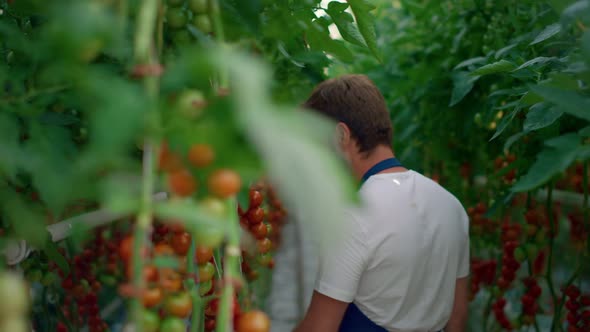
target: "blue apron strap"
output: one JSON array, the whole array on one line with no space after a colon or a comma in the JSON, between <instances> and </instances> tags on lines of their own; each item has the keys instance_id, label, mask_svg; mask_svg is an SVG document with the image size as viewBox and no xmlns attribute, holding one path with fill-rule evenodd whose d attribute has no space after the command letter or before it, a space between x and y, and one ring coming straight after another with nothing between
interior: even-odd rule
<instances>
[{"instance_id":1,"label":"blue apron strap","mask_svg":"<svg viewBox=\"0 0 590 332\"><path fill-rule=\"evenodd\" d=\"M387 330L380 326L379 326L372 321L363 313L360 310L354 303L350 303L347 309L340 325L339 332L387 332Z\"/></svg>"},{"instance_id":2,"label":"blue apron strap","mask_svg":"<svg viewBox=\"0 0 590 332\"><path fill-rule=\"evenodd\" d=\"M387 169L403 166L402 165L397 158L389 158L384 160L383 160L372 167L364 174L362 178L361 183L363 183L370 177Z\"/></svg>"}]
</instances>

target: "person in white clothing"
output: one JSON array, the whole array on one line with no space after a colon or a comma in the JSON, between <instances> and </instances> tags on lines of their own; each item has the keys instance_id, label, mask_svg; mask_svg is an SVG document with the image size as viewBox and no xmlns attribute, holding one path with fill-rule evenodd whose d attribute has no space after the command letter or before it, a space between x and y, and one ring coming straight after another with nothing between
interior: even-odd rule
<instances>
[{"instance_id":1,"label":"person in white clothing","mask_svg":"<svg viewBox=\"0 0 590 332\"><path fill-rule=\"evenodd\" d=\"M464 332L468 313L469 237L469 220L461 203L440 185L415 171L404 168L394 155L392 147L392 126L384 99L376 86L365 75L346 75L320 83L303 106L334 120L339 152L349 165L352 172L362 184L359 193L361 200L359 207L351 207L338 222L346 234L319 249L320 264L315 288L307 313L295 331L300 332L364 331L429 332L433 331Z\"/></svg>"}]
</instances>

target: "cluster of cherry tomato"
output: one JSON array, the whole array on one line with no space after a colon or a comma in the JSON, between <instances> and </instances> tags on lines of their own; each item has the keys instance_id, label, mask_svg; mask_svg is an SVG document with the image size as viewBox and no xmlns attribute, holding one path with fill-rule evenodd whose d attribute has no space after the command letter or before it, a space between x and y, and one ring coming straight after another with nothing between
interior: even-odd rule
<instances>
[{"instance_id":1,"label":"cluster of cherry tomato","mask_svg":"<svg viewBox=\"0 0 590 332\"><path fill-rule=\"evenodd\" d=\"M570 223L570 238L574 247L579 251L583 251L586 247L586 242L589 236L588 231L584 223L584 216L582 211L576 210L568 213L568 219Z\"/></svg>"},{"instance_id":2,"label":"cluster of cherry tomato","mask_svg":"<svg viewBox=\"0 0 590 332\"><path fill-rule=\"evenodd\" d=\"M567 332L575 332L590 331L590 294L583 295L578 287L574 285L569 285L564 291L567 298L565 305L568 312L567 317L568 327Z\"/></svg>"},{"instance_id":3,"label":"cluster of cherry tomato","mask_svg":"<svg viewBox=\"0 0 590 332\"><path fill-rule=\"evenodd\" d=\"M503 249L504 253L502 257L502 266L500 278L496 281L498 286L501 290L507 290L516 277L516 272L520 267L521 264L517 261L514 255L515 250L518 246L518 243L514 241L509 241L504 243Z\"/></svg>"},{"instance_id":4,"label":"cluster of cherry tomato","mask_svg":"<svg viewBox=\"0 0 590 332\"><path fill-rule=\"evenodd\" d=\"M495 159L494 164L495 169L497 172L501 172L505 169L511 166L516 160L516 156L513 154L509 154L505 157L499 156ZM514 167L509 170L502 176L503 182L507 185L511 185L515 181L517 174L517 169Z\"/></svg>"},{"instance_id":5,"label":"cluster of cherry tomato","mask_svg":"<svg viewBox=\"0 0 590 332\"><path fill-rule=\"evenodd\" d=\"M167 183L170 190L173 195L179 197L188 197L193 195L197 188L197 182L193 174L185 165L183 158L175 152L171 151L165 142L161 147L159 158L159 167L167 176ZM227 198L233 196L240 190L242 183L240 176L234 171L230 169L218 169L209 174L207 181L207 188L209 193L219 198ZM208 144L193 144L189 150L186 159L194 168L201 169L205 168L211 165L216 157L214 151Z\"/></svg>"},{"instance_id":6,"label":"cluster of cherry tomato","mask_svg":"<svg viewBox=\"0 0 590 332\"><path fill-rule=\"evenodd\" d=\"M537 281L534 277L528 277L523 279L526 290L521 299L522 308L523 312L523 322L526 324L532 324L534 321L534 317L539 309L538 300L541 295L542 291Z\"/></svg>"},{"instance_id":7,"label":"cluster of cherry tomato","mask_svg":"<svg viewBox=\"0 0 590 332\"><path fill-rule=\"evenodd\" d=\"M123 285L120 290L123 296L140 296L145 310L143 319L144 330L152 332L159 331L184 331L185 327L184 319L189 317L193 309L193 300L189 291L185 286L184 281L191 278L197 283L200 296L210 295L213 291L213 278L215 274L215 267L213 263L213 253L211 248L203 247L197 247L194 257L187 257L192 241L191 235L180 226L169 227L162 224L156 224L153 231L154 246L147 252L154 257L166 257L178 262L178 268L164 267L159 268L153 265L147 265L143 267L143 276L147 288L136 293L127 285ZM121 242L119 253L121 258L126 264L127 277L131 280L133 276L130 262L133 243L133 237L129 236ZM190 275L187 270L187 262L188 258L198 263L198 275Z\"/></svg>"},{"instance_id":8,"label":"cluster of cherry tomato","mask_svg":"<svg viewBox=\"0 0 590 332\"><path fill-rule=\"evenodd\" d=\"M482 202L478 202L475 206L470 207L466 210L470 219L470 230L473 234L478 235L484 234L488 233L489 234L495 231L497 226L495 222L485 216L487 209L486 204Z\"/></svg>"},{"instance_id":9,"label":"cluster of cherry tomato","mask_svg":"<svg viewBox=\"0 0 590 332\"><path fill-rule=\"evenodd\" d=\"M168 7L166 11L166 27L173 43L179 45L186 44L194 39L187 27L189 25L195 27L204 34L210 34L212 31L212 25L210 17L208 13L209 10L207 0L168 0L167 3Z\"/></svg>"},{"instance_id":10,"label":"cluster of cherry tomato","mask_svg":"<svg viewBox=\"0 0 590 332\"><path fill-rule=\"evenodd\" d=\"M480 285L492 285L495 279L496 270L497 266L497 262L495 259L485 260L474 258L471 262L472 275L471 278L471 291L470 295L472 300L479 291L480 289Z\"/></svg>"},{"instance_id":11,"label":"cluster of cherry tomato","mask_svg":"<svg viewBox=\"0 0 590 332\"><path fill-rule=\"evenodd\" d=\"M583 180L584 166L582 163L576 163L576 164L568 168L560 179L556 183L556 188L563 190L571 190L575 192L582 193L584 192Z\"/></svg>"},{"instance_id":12,"label":"cluster of cherry tomato","mask_svg":"<svg viewBox=\"0 0 590 332\"><path fill-rule=\"evenodd\" d=\"M494 316L500 325L504 330L510 330L512 329L512 325L506 314L504 310L504 306L505 307L507 302L505 298L501 297L495 301L492 306L492 310L494 314Z\"/></svg>"},{"instance_id":13,"label":"cluster of cherry tomato","mask_svg":"<svg viewBox=\"0 0 590 332\"><path fill-rule=\"evenodd\" d=\"M240 224L244 230L247 230L256 240L257 254L257 264L271 268L274 266L274 261L270 252L273 247L273 243L268 237L273 231L271 224L264 221L267 216L262 205L264 200L262 193L254 189L250 189L249 196L249 207L245 212L239 205L238 212L240 219ZM244 250L242 253L244 259L241 266L242 270L246 275L249 280L255 280L258 276L258 272L252 268L253 260L251 256Z\"/></svg>"}]
</instances>

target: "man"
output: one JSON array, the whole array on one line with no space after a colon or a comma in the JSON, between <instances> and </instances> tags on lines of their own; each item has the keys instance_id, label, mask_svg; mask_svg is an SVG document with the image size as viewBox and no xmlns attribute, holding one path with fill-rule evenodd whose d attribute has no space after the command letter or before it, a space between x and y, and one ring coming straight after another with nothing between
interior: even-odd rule
<instances>
[{"instance_id":1,"label":"man","mask_svg":"<svg viewBox=\"0 0 590 332\"><path fill-rule=\"evenodd\" d=\"M375 85L364 75L347 75L328 80L317 86L304 106L336 121L337 144L341 155L345 158L353 173L363 183L360 190L361 206L350 210L338 224L345 227L345 236L320 249L320 266L315 288L307 313L295 332L374 331L430 332L432 331L463 332L466 324L468 301L469 250L468 217L460 202L451 194L435 182L412 170L404 168L394 156L392 148L392 127L384 99Z\"/></svg>"}]
</instances>

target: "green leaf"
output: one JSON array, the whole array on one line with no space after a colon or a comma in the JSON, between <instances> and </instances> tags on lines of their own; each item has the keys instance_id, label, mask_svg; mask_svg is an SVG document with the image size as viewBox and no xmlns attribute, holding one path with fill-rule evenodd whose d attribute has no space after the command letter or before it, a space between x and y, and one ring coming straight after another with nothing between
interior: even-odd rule
<instances>
[{"instance_id":1,"label":"green leaf","mask_svg":"<svg viewBox=\"0 0 590 332\"><path fill-rule=\"evenodd\" d=\"M514 44L509 45L497 51L496 50L495 57L497 59L501 58L504 56L509 52L515 48L519 45L518 43L514 43Z\"/></svg>"},{"instance_id":2,"label":"green leaf","mask_svg":"<svg viewBox=\"0 0 590 332\"><path fill-rule=\"evenodd\" d=\"M40 115L39 121L44 124L54 125L61 126L66 126L78 123L81 121L78 118L70 114L66 113L47 112Z\"/></svg>"},{"instance_id":3,"label":"green leaf","mask_svg":"<svg viewBox=\"0 0 590 332\"><path fill-rule=\"evenodd\" d=\"M477 64L485 63L487 61L487 57L476 57L464 61L455 66L454 69L455 70L471 66Z\"/></svg>"},{"instance_id":4,"label":"green leaf","mask_svg":"<svg viewBox=\"0 0 590 332\"><path fill-rule=\"evenodd\" d=\"M335 40L331 39L328 29L322 26L317 22L313 22L307 30L307 40L312 50L319 51L323 51L340 59L341 61L349 63L353 61L354 57L351 51L347 47L345 43L341 40Z\"/></svg>"},{"instance_id":5,"label":"green leaf","mask_svg":"<svg viewBox=\"0 0 590 332\"><path fill-rule=\"evenodd\" d=\"M0 208L3 217L3 221L11 225L15 236L26 241L32 246L38 248L43 248L49 239L49 234L45 227L45 214L38 209L33 208L25 203L22 198L13 191L9 194L6 192L1 192L0 201Z\"/></svg>"},{"instance_id":6,"label":"green leaf","mask_svg":"<svg viewBox=\"0 0 590 332\"><path fill-rule=\"evenodd\" d=\"M578 134L582 137L590 137L590 126L586 126L588 127L585 127L578 132Z\"/></svg>"},{"instance_id":7,"label":"green leaf","mask_svg":"<svg viewBox=\"0 0 590 332\"><path fill-rule=\"evenodd\" d=\"M351 14L345 11L349 6L348 4L335 1L333 1L328 4L328 8L326 12L328 13L337 27L343 39L353 44L364 47L368 47L362 35L358 29Z\"/></svg>"},{"instance_id":8,"label":"green leaf","mask_svg":"<svg viewBox=\"0 0 590 332\"><path fill-rule=\"evenodd\" d=\"M535 162L530 168L525 175L520 178L510 190L514 192L522 192L532 190L544 184L554 176L566 170L576 159L580 150L580 137L576 134L571 133L557 137L545 142L545 148L538 154Z\"/></svg>"},{"instance_id":9,"label":"green leaf","mask_svg":"<svg viewBox=\"0 0 590 332\"><path fill-rule=\"evenodd\" d=\"M582 45L582 51L584 55L586 58L586 62L589 63L590 63L590 31L586 31L582 37L581 39Z\"/></svg>"},{"instance_id":10,"label":"green leaf","mask_svg":"<svg viewBox=\"0 0 590 332\"><path fill-rule=\"evenodd\" d=\"M563 112L559 110L555 107L543 102L544 103L539 103L532 106L526 116L526 118L523 126L523 130L527 132L544 128L551 125L563 115Z\"/></svg>"},{"instance_id":11,"label":"green leaf","mask_svg":"<svg viewBox=\"0 0 590 332\"><path fill-rule=\"evenodd\" d=\"M4 173L13 179L15 176L18 168L19 160L15 157L20 153L19 144L19 131L18 124L15 118L5 113L0 113L0 140L3 144L0 144L0 172Z\"/></svg>"},{"instance_id":12,"label":"green leaf","mask_svg":"<svg viewBox=\"0 0 590 332\"><path fill-rule=\"evenodd\" d=\"M529 45L534 45L542 42L556 35L561 32L561 25L560 23L556 23L548 26L540 33L537 36Z\"/></svg>"},{"instance_id":13,"label":"green leaf","mask_svg":"<svg viewBox=\"0 0 590 332\"><path fill-rule=\"evenodd\" d=\"M512 70L517 66L510 61L504 60L500 60L500 61L490 64L481 67L473 71L470 75L475 76L482 76L496 73L507 72Z\"/></svg>"},{"instance_id":14,"label":"green leaf","mask_svg":"<svg viewBox=\"0 0 590 332\"><path fill-rule=\"evenodd\" d=\"M210 229L212 228L225 231L227 228L227 221L219 217L212 215L204 209L200 205L189 199L177 199L168 201L155 203L154 208L154 212L159 218L181 220L186 228L192 231L200 229Z\"/></svg>"},{"instance_id":15,"label":"green leaf","mask_svg":"<svg viewBox=\"0 0 590 332\"><path fill-rule=\"evenodd\" d=\"M55 262L62 272L67 276L70 272L70 268L68 263L64 256L58 251L58 247L55 243L51 241L47 241L47 242L44 248L44 252L45 252L50 261Z\"/></svg>"},{"instance_id":16,"label":"green leaf","mask_svg":"<svg viewBox=\"0 0 590 332\"><path fill-rule=\"evenodd\" d=\"M585 120L590 121L590 98L582 96L576 92L564 90L540 85L530 87L531 91L541 96L547 101L556 105L560 111L562 111L571 115Z\"/></svg>"},{"instance_id":17,"label":"green leaf","mask_svg":"<svg viewBox=\"0 0 590 332\"><path fill-rule=\"evenodd\" d=\"M517 68L513 70L514 72L533 66L541 66L546 64L552 61L556 61L558 59L555 57L537 57L526 62Z\"/></svg>"},{"instance_id":18,"label":"green leaf","mask_svg":"<svg viewBox=\"0 0 590 332\"><path fill-rule=\"evenodd\" d=\"M481 77L477 76L472 76L467 72L462 71L453 73L453 89L451 99L449 106L451 107L454 106L464 99L467 94L473 89L475 82Z\"/></svg>"},{"instance_id":19,"label":"green leaf","mask_svg":"<svg viewBox=\"0 0 590 332\"><path fill-rule=\"evenodd\" d=\"M521 138L527 134L528 133L522 132L520 132L509 137L506 141L503 148L504 151L509 151L510 147Z\"/></svg>"},{"instance_id":20,"label":"green leaf","mask_svg":"<svg viewBox=\"0 0 590 332\"><path fill-rule=\"evenodd\" d=\"M521 111L521 107L517 107L507 116L503 117L500 123L497 127L496 131L489 141L491 141L498 137L507 127L512 121L516 115L517 113Z\"/></svg>"},{"instance_id":21,"label":"green leaf","mask_svg":"<svg viewBox=\"0 0 590 332\"><path fill-rule=\"evenodd\" d=\"M346 0L349 4L354 16L359 30L364 39L365 43L368 47L377 60L381 62L381 58L380 53L377 46L376 38L376 34L374 24L374 16L369 12L375 8L368 0Z\"/></svg>"}]
</instances>

